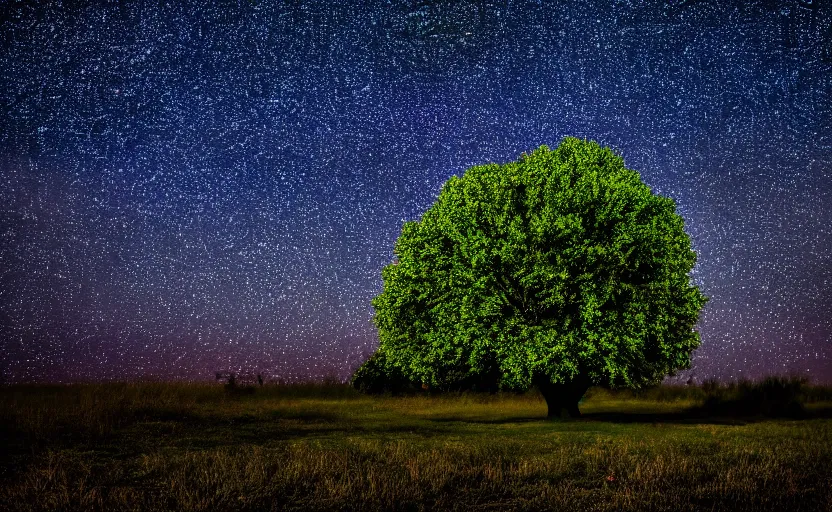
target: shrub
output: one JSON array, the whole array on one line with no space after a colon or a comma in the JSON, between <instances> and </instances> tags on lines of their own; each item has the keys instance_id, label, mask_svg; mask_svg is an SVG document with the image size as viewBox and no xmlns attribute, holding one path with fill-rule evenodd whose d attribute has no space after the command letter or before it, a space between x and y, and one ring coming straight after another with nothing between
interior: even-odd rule
<instances>
[{"instance_id":1,"label":"shrub","mask_svg":"<svg viewBox=\"0 0 832 512\"><path fill-rule=\"evenodd\" d=\"M804 378L771 376L757 382L745 380L721 386L714 381L706 381L703 385L706 397L703 409L709 414L732 415L760 415L774 417L801 417L805 415L805 409L803 405L806 395L808 380Z\"/></svg>"},{"instance_id":2,"label":"shrub","mask_svg":"<svg viewBox=\"0 0 832 512\"><path fill-rule=\"evenodd\" d=\"M389 365L383 352L378 351L356 370L351 380L351 385L360 392L371 394L391 393L395 394L420 389L420 386L407 379L398 368Z\"/></svg>"}]
</instances>

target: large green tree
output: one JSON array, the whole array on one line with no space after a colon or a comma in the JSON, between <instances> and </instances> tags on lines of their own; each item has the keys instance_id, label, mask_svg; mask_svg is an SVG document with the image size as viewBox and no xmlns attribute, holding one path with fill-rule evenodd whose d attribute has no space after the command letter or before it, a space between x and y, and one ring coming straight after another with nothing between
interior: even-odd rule
<instances>
[{"instance_id":1,"label":"large green tree","mask_svg":"<svg viewBox=\"0 0 832 512\"><path fill-rule=\"evenodd\" d=\"M706 299L688 278L696 258L673 200L653 193L616 153L594 142L567 137L554 151L544 146L514 162L471 167L460 177L451 177L444 185L435 204L417 221L405 223L393 250L398 260L382 269L383 292L372 301L384 364L407 379L440 388L451 388L461 382L492 380L503 389L524 390L535 384L547 401L549 416L579 415L577 403L591 385L637 388L659 382L667 375L689 366L691 353L701 342L693 328Z\"/></svg>"}]
</instances>

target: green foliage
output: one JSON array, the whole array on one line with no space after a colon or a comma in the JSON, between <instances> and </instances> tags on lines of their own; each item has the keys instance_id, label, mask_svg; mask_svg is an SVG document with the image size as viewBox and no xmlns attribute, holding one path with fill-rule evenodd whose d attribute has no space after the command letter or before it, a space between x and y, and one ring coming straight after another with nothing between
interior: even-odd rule
<instances>
[{"instance_id":1,"label":"green foliage","mask_svg":"<svg viewBox=\"0 0 832 512\"><path fill-rule=\"evenodd\" d=\"M389 393L398 393L410 390L414 390L418 387L409 381L398 368L392 367L388 364L384 353L377 352L372 356L356 370L351 380L351 384L355 389L364 393L372 394Z\"/></svg>"},{"instance_id":2,"label":"green foliage","mask_svg":"<svg viewBox=\"0 0 832 512\"><path fill-rule=\"evenodd\" d=\"M527 389L535 378L544 377L555 383L567 383L581 377L596 385L637 388L657 382L668 374L689 366L691 353L699 344L699 335L692 329L706 299L688 279L696 258L673 200L652 193L636 171L625 168L622 157L596 143L566 137L554 151L544 146L512 163L476 166L446 181L435 204L417 221L405 223L393 250L398 260L383 269L384 290L373 301L381 348L388 365L399 370L407 379L445 388L463 380L494 377L503 389Z\"/></svg>"}]
</instances>

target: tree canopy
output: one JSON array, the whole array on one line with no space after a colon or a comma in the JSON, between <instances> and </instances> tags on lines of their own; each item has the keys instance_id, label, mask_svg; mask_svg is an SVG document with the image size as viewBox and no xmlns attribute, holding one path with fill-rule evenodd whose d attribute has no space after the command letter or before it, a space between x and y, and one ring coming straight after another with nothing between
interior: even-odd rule
<instances>
[{"instance_id":1,"label":"tree canopy","mask_svg":"<svg viewBox=\"0 0 832 512\"><path fill-rule=\"evenodd\" d=\"M383 291L372 301L384 364L408 379L442 389L464 381L491 379L503 389L523 390L537 384L547 399L550 416L561 409L577 414L577 401L589 385L636 388L656 383L667 375L689 366L691 354L701 341L694 327L706 299L689 279L696 257L673 199L654 194L636 171L626 168L622 157L595 142L566 137L554 151L544 146L512 163L475 166L445 182L437 199L418 221L406 222L393 250L397 260L382 269Z\"/></svg>"}]
</instances>

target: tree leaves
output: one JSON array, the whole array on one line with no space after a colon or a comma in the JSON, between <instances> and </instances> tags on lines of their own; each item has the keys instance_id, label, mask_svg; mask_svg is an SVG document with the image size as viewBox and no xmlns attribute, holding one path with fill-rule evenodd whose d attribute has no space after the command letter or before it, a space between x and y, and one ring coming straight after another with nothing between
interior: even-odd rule
<instances>
[{"instance_id":1,"label":"tree leaves","mask_svg":"<svg viewBox=\"0 0 832 512\"><path fill-rule=\"evenodd\" d=\"M545 375L553 382L567 382L579 375L589 376L595 384L642 386L689 364L691 352L700 344L698 334L692 329L706 300L687 277L696 260L681 217L676 213L674 200L653 194L635 171L626 168L621 157L593 142L566 137L554 151L544 146L512 163L475 166L445 183L435 204L416 222L407 222L393 249L398 261L383 269L384 290L373 301L384 359L410 379L441 387L489 373L507 388L528 388L535 375Z\"/></svg>"}]
</instances>

